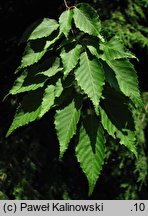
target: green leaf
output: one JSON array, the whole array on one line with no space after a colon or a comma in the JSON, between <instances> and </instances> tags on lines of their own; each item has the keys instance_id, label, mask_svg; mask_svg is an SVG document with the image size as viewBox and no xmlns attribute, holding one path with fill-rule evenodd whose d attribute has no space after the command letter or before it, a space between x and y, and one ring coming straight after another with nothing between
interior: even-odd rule
<instances>
[{"instance_id":1,"label":"green leaf","mask_svg":"<svg viewBox=\"0 0 148 216\"><path fill-rule=\"evenodd\" d=\"M22 69L26 67L30 66L36 63L43 57L47 50L45 49L40 50L42 51L37 51L37 52L31 47L31 43L29 42L26 47L21 61L21 65L17 68L16 72L17 72Z\"/></svg>"},{"instance_id":2,"label":"green leaf","mask_svg":"<svg viewBox=\"0 0 148 216\"><path fill-rule=\"evenodd\" d=\"M104 110L100 107L99 108L101 116L101 122L104 128L108 133L110 135L114 138L116 138L115 134L118 130L113 124L108 117Z\"/></svg>"},{"instance_id":3,"label":"green leaf","mask_svg":"<svg viewBox=\"0 0 148 216\"><path fill-rule=\"evenodd\" d=\"M131 152L135 154L136 158L138 155L137 149L136 147L136 143L135 132L125 129L121 132L122 131L118 131L117 134L117 138L121 139L120 140L120 144L121 144L127 147Z\"/></svg>"},{"instance_id":4,"label":"green leaf","mask_svg":"<svg viewBox=\"0 0 148 216\"><path fill-rule=\"evenodd\" d=\"M67 76L71 71L71 70L75 68L77 64L79 59L82 46L78 44L79 45L77 45L73 48L72 49L67 51L63 48L61 54L60 54L62 61L64 69L64 75Z\"/></svg>"},{"instance_id":5,"label":"green leaf","mask_svg":"<svg viewBox=\"0 0 148 216\"><path fill-rule=\"evenodd\" d=\"M34 22L30 25L29 26L25 31L22 36L20 40L19 44L26 42L27 42L29 37L33 31L42 21L42 19L40 19Z\"/></svg>"},{"instance_id":6,"label":"green leaf","mask_svg":"<svg viewBox=\"0 0 148 216\"><path fill-rule=\"evenodd\" d=\"M119 139L119 143L124 145L125 146L132 152L136 155L137 155L136 147L135 142L135 126L133 116L130 110L129 103L129 99L126 97L121 93L116 92L113 88L106 88L104 91L104 95L105 99L102 102L102 107L104 108L99 107L101 116L101 120L103 127L107 130L108 134L112 136L113 138L117 138Z\"/></svg>"},{"instance_id":7,"label":"green leaf","mask_svg":"<svg viewBox=\"0 0 148 216\"><path fill-rule=\"evenodd\" d=\"M86 46L90 53L98 59L101 57L100 49L99 44L100 46L100 43L98 39L98 38L87 35L82 39L83 44Z\"/></svg>"},{"instance_id":8,"label":"green leaf","mask_svg":"<svg viewBox=\"0 0 148 216\"><path fill-rule=\"evenodd\" d=\"M129 129L134 131L135 129L134 121L132 113L129 107L130 100L121 93L123 92L118 92L114 89L107 86L106 87L104 90L104 100L101 101L101 102L107 113L110 117L111 121L115 123L113 124L120 130L125 129ZM122 112L122 116L121 114Z\"/></svg>"},{"instance_id":9,"label":"green leaf","mask_svg":"<svg viewBox=\"0 0 148 216\"><path fill-rule=\"evenodd\" d=\"M89 186L89 196L91 195L94 189L96 183L99 177L100 171L101 173L103 162L104 164L105 152L105 140L102 128L98 125L98 120L94 117L86 117L88 118L86 122L86 124L82 125L80 129L79 139L78 143L76 147L76 156L79 163L88 180Z\"/></svg>"},{"instance_id":10,"label":"green leaf","mask_svg":"<svg viewBox=\"0 0 148 216\"><path fill-rule=\"evenodd\" d=\"M47 18L44 18L40 24L33 30L28 39L28 40L32 40L39 39L45 37L49 37L47 36L51 35L52 32L58 29L59 25L56 20Z\"/></svg>"},{"instance_id":11,"label":"green leaf","mask_svg":"<svg viewBox=\"0 0 148 216\"><path fill-rule=\"evenodd\" d=\"M16 94L28 91L32 91L44 86L45 82L51 77L53 76L58 72L62 70L62 68L60 68L60 60L57 56L57 58L52 57L52 58L47 59L41 63L39 64L37 64L29 68L24 70L20 77L17 78L12 88L9 93L14 95L15 94Z\"/></svg>"},{"instance_id":12,"label":"green leaf","mask_svg":"<svg viewBox=\"0 0 148 216\"><path fill-rule=\"evenodd\" d=\"M128 130L130 129L126 129L118 130L118 129L112 122L109 118L105 111L100 107L99 106L101 117L101 122L104 128L108 133L110 135L114 138L119 138L120 140L119 142L128 148L131 152L135 154L136 158L137 156L137 151L135 143L135 135L134 131Z\"/></svg>"},{"instance_id":13,"label":"green leaf","mask_svg":"<svg viewBox=\"0 0 148 216\"><path fill-rule=\"evenodd\" d=\"M76 79L78 83L78 84L81 88L86 93L93 103L96 111L97 114L98 112L98 108L100 99L102 94L103 86L105 82L105 78L103 69L101 65L97 59L94 59L90 60L86 52L83 52L80 57L80 66L76 69L75 74Z\"/></svg>"},{"instance_id":14,"label":"green leaf","mask_svg":"<svg viewBox=\"0 0 148 216\"><path fill-rule=\"evenodd\" d=\"M44 71L39 72L38 74L41 74L50 78L51 77L53 76L58 72L64 69L62 68L60 68L60 59L57 57L51 66L52 67L48 67L50 68Z\"/></svg>"},{"instance_id":15,"label":"green leaf","mask_svg":"<svg viewBox=\"0 0 148 216\"><path fill-rule=\"evenodd\" d=\"M63 91L64 90L61 79L60 79L56 82L55 87L55 97L59 97Z\"/></svg>"},{"instance_id":16,"label":"green leaf","mask_svg":"<svg viewBox=\"0 0 148 216\"><path fill-rule=\"evenodd\" d=\"M125 51L124 48L123 44L119 41L120 40L116 38L112 38L110 41L102 43L100 43L100 49L104 52L102 56L100 57L104 60L111 60L125 58L136 58L133 54L128 51Z\"/></svg>"},{"instance_id":17,"label":"green leaf","mask_svg":"<svg viewBox=\"0 0 148 216\"><path fill-rule=\"evenodd\" d=\"M61 31L67 38L69 33L69 32L71 29L73 14L73 10L67 10L63 12L59 18L60 29L60 33Z\"/></svg>"},{"instance_id":18,"label":"green leaf","mask_svg":"<svg viewBox=\"0 0 148 216\"><path fill-rule=\"evenodd\" d=\"M57 50L62 49L62 48L67 46L68 47L70 46L68 45L74 44L78 43L77 42L75 38L73 37L75 36L69 36L68 38L64 38L64 39L60 44Z\"/></svg>"},{"instance_id":19,"label":"green leaf","mask_svg":"<svg viewBox=\"0 0 148 216\"><path fill-rule=\"evenodd\" d=\"M118 82L119 87L122 92L133 101L136 106L143 106L142 100L140 94L138 84L138 80L136 72L133 65L128 61L130 60L122 59L118 59L120 60L115 60L107 61L108 65L111 67L114 72L116 76L116 78Z\"/></svg>"},{"instance_id":20,"label":"green leaf","mask_svg":"<svg viewBox=\"0 0 148 216\"><path fill-rule=\"evenodd\" d=\"M76 132L76 127L80 117L80 107L77 106L73 100L69 105L64 108L65 109L59 110L57 111L55 117L55 126L60 145L60 157L62 157L66 150L67 150L69 142Z\"/></svg>"},{"instance_id":21,"label":"green leaf","mask_svg":"<svg viewBox=\"0 0 148 216\"><path fill-rule=\"evenodd\" d=\"M62 34L59 32L60 33L56 34L52 37L51 37L50 41L49 38L46 42L46 44L44 48L45 50L49 50L49 48L52 49L52 46L61 38Z\"/></svg>"},{"instance_id":22,"label":"green leaf","mask_svg":"<svg viewBox=\"0 0 148 216\"><path fill-rule=\"evenodd\" d=\"M102 61L100 60L104 70L105 76L106 81L110 84L110 86L114 88L115 89L117 90L115 91L121 92L121 91L118 84L117 79L116 79L114 71L113 71L105 61Z\"/></svg>"},{"instance_id":23,"label":"green leaf","mask_svg":"<svg viewBox=\"0 0 148 216\"><path fill-rule=\"evenodd\" d=\"M18 93L22 86L26 77L27 77L28 73L26 70L24 71L23 72L17 79L16 79L12 88L9 92L9 94L10 94L14 95Z\"/></svg>"},{"instance_id":24,"label":"green leaf","mask_svg":"<svg viewBox=\"0 0 148 216\"><path fill-rule=\"evenodd\" d=\"M100 57L101 57L99 53L98 52L96 46L97 48L97 44L94 46L90 44L88 45L87 46L87 47L91 54L97 57L98 60Z\"/></svg>"},{"instance_id":25,"label":"green leaf","mask_svg":"<svg viewBox=\"0 0 148 216\"><path fill-rule=\"evenodd\" d=\"M20 106L18 108L13 121L6 135L7 138L14 130L15 130L20 127L28 124L29 123L41 118L45 113L49 111L52 106L53 106L55 97L55 86L51 85L48 85L44 92L42 89L37 89L36 91L30 92L25 96L24 97L22 101Z\"/></svg>"},{"instance_id":26,"label":"green leaf","mask_svg":"<svg viewBox=\"0 0 148 216\"><path fill-rule=\"evenodd\" d=\"M54 93L55 89L55 86L51 85L48 85L46 89L45 90L42 101L41 106L41 110L39 116L40 119L46 112L48 112L54 103L55 95L55 91Z\"/></svg>"},{"instance_id":27,"label":"green leaf","mask_svg":"<svg viewBox=\"0 0 148 216\"><path fill-rule=\"evenodd\" d=\"M25 70L16 80L12 88L9 93L10 94L14 95L20 93L30 91L32 91L44 86L45 82L46 82L47 78L41 75L37 75L37 74L35 70L33 71Z\"/></svg>"},{"instance_id":28,"label":"green leaf","mask_svg":"<svg viewBox=\"0 0 148 216\"><path fill-rule=\"evenodd\" d=\"M73 9L74 13L74 15L73 16L76 27L82 31L91 35L99 37L101 40L102 38L102 36L100 34L101 26L99 18L97 13L89 4L83 3L79 3L76 8Z\"/></svg>"},{"instance_id":29,"label":"green leaf","mask_svg":"<svg viewBox=\"0 0 148 216\"><path fill-rule=\"evenodd\" d=\"M39 115L41 110L41 106L40 106L42 102L43 92L43 91L39 89L33 92L28 93L23 99L23 100L16 113L12 123L6 135L7 138L13 131L22 126L26 125L31 122L37 119Z\"/></svg>"},{"instance_id":30,"label":"green leaf","mask_svg":"<svg viewBox=\"0 0 148 216\"><path fill-rule=\"evenodd\" d=\"M29 42L28 43L26 47L21 61L21 65L17 68L16 72L20 71L22 69L32 65L38 62L45 54L51 47L61 36L61 34L54 34L56 35L52 35L51 38L46 41L42 40L33 41Z\"/></svg>"}]
</instances>

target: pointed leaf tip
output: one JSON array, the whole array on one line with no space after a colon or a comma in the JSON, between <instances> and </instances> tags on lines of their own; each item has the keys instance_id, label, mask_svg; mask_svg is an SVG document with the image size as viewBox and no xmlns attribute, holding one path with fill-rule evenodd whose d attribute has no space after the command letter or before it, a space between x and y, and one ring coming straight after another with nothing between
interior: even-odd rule
<instances>
[{"instance_id":1,"label":"pointed leaf tip","mask_svg":"<svg viewBox=\"0 0 148 216\"><path fill-rule=\"evenodd\" d=\"M98 125L99 126L95 125L97 124L95 118L91 118L93 119L89 119L89 123L87 120L87 125L89 125L93 126L96 132L93 136L93 140L91 137L91 131L89 131L90 129L93 130L93 128L87 128L87 131L83 124L80 129L79 140L76 149L76 155L77 159L80 164L80 166L85 174L87 178L89 186L89 196L91 195L93 191L100 174L104 162L105 154L105 139L102 128ZM97 131L96 130L97 127Z\"/></svg>"},{"instance_id":2,"label":"pointed leaf tip","mask_svg":"<svg viewBox=\"0 0 148 216\"><path fill-rule=\"evenodd\" d=\"M79 3L81 4L77 4L77 7L73 9L74 13L73 18L74 16L74 21L77 28L84 32L94 36L96 36L102 40L103 40L103 38L100 34L101 28L101 24L97 13L89 4L85 3Z\"/></svg>"},{"instance_id":3,"label":"pointed leaf tip","mask_svg":"<svg viewBox=\"0 0 148 216\"><path fill-rule=\"evenodd\" d=\"M57 132L57 136L59 140L60 146L60 158L64 156L63 155L67 149L68 147L69 142L76 132L76 127L80 117L80 108L78 109L76 108L75 103L73 100L69 105L64 108L65 109L59 110L57 111L55 117L55 127Z\"/></svg>"}]
</instances>

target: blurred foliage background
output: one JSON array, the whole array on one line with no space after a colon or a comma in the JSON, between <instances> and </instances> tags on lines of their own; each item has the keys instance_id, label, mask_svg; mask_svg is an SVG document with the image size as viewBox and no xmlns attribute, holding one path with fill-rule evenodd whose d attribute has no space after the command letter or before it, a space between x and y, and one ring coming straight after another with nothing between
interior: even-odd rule
<instances>
[{"instance_id":1,"label":"blurred foliage background","mask_svg":"<svg viewBox=\"0 0 148 216\"><path fill-rule=\"evenodd\" d=\"M15 97L2 101L4 97L8 92L12 85L16 77L14 71L19 64L24 45L18 46L21 35L30 24L40 18L47 17L57 19L65 7L63 0L56 0L52 1L48 0L0 0L0 24L1 28L0 39L0 71L1 75L0 84L0 178L0 199L98 199L148 199L148 148L147 143L148 135L146 132L147 120L148 98L147 79L146 72L148 65L147 61L148 57L148 0L80 0L69 0L67 5L71 5L81 2L86 2L91 4L97 10L102 22L102 32L106 39L110 39L113 36L120 38L127 48L131 50L137 57L138 61L132 59L138 74L140 87L144 103L144 109L135 114L137 117L136 127L137 133L137 146L139 153L139 157L137 161L125 147L119 145L109 137L107 139L107 153L106 160L102 174L91 197L87 197L87 182L74 156L74 149L71 147L64 156L64 160L59 162L58 157L58 144L54 129L51 123L53 120L53 113L48 114L41 120L19 129L6 140L5 134L13 117L16 106L19 102L19 98Z\"/></svg>"}]
</instances>

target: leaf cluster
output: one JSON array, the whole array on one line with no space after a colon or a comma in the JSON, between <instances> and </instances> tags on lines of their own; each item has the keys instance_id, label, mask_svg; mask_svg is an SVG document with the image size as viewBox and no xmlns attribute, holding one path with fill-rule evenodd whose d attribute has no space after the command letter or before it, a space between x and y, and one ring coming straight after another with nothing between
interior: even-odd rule
<instances>
[{"instance_id":1,"label":"leaf cluster","mask_svg":"<svg viewBox=\"0 0 148 216\"><path fill-rule=\"evenodd\" d=\"M26 46L20 66L15 70L20 74L16 80L9 94L14 95L23 93L24 97L18 106L15 116L6 136L8 136L16 129L29 123L40 119L48 112L52 109L56 111L54 123L60 147L59 153L61 159L73 140L75 150L75 154L80 165L88 180L89 186L89 195L92 194L102 168L106 154L105 151L106 135L110 136L119 141L119 143L125 146L138 157L135 143L136 139L135 119L131 111L136 110L143 106L143 103L139 92L137 75L135 70L129 59L136 57L124 48L123 44L115 37L108 41L105 40L101 33L101 23L97 13L89 4L82 3L70 8L62 13L58 21L47 18L32 24L23 35L21 42L25 42Z\"/></svg>"},{"instance_id":2,"label":"leaf cluster","mask_svg":"<svg viewBox=\"0 0 148 216\"><path fill-rule=\"evenodd\" d=\"M102 15L104 17L102 33L105 34L107 38L111 38L115 35L119 37L124 43L127 47L132 48L136 43L140 48L148 47L148 36L147 19L148 1L146 0L127 0L125 1L118 1L117 5L115 8L116 3L115 2L111 3L109 2L110 7L108 7L108 9L103 10ZM101 8L103 9L105 4L107 4L107 1L103 1L99 0L96 3L96 8L100 8L100 4L102 5ZM102 10L97 9L101 12Z\"/></svg>"}]
</instances>

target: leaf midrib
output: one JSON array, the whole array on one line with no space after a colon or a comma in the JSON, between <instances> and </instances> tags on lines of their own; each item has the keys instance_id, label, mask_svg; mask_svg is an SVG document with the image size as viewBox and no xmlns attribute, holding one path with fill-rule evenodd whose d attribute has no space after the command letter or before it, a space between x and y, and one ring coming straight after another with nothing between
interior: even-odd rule
<instances>
[{"instance_id":1,"label":"leaf midrib","mask_svg":"<svg viewBox=\"0 0 148 216\"><path fill-rule=\"evenodd\" d=\"M85 20L88 21L89 21L89 23L95 31L97 34L98 36L98 32L94 26L94 24L93 26L89 19L85 14L86 13L82 13L80 9L76 8L78 11L79 9L80 14L85 17ZM78 19L78 16L77 17Z\"/></svg>"},{"instance_id":2,"label":"leaf midrib","mask_svg":"<svg viewBox=\"0 0 148 216\"><path fill-rule=\"evenodd\" d=\"M85 53L87 61L87 63L89 70L90 74L89 72L91 79L91 81L93 89L93 97L95 94L95 98L97 101L97 97L95 93L96 91L95 90L95 86L93 82L93 77L91 73L91 70L88 57L87 54L88 53ZM96 102L95 103L97 106Z\"/></svg>"}]
</instances>

